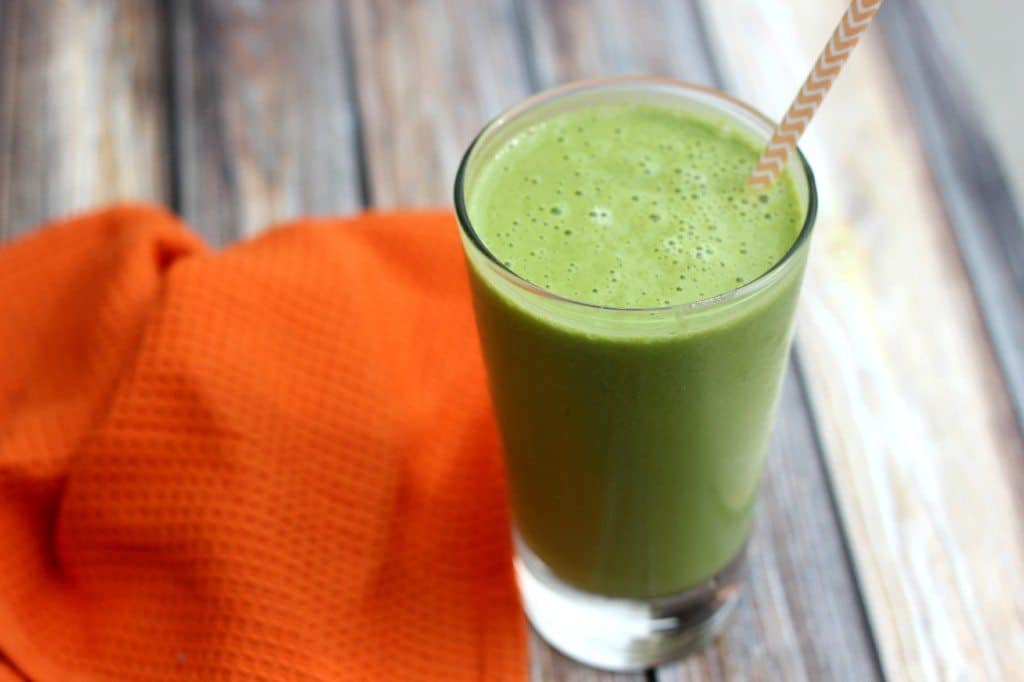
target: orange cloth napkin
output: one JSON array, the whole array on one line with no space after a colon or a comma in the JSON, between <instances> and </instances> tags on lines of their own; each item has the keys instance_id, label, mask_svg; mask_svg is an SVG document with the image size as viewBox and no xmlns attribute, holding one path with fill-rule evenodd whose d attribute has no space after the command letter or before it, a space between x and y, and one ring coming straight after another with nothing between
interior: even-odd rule
<instances>
[{"instance_id":1,"label":"orange cloth napkin","mask_svg":"<svg viewBox=\"0 0 1024 682\"><path fill-rule=\"evenodd\" d=\"M172 216L155 208L124 206L65 221L0 250L0 679L77 680L158 680L242 678L266 680L513 680L525 676L525 629L511 575L503 476L478 349L456 226L447 213L366 215L347 220L305 220L219 252L210 252Z\"/></svg>"}]
</instances>

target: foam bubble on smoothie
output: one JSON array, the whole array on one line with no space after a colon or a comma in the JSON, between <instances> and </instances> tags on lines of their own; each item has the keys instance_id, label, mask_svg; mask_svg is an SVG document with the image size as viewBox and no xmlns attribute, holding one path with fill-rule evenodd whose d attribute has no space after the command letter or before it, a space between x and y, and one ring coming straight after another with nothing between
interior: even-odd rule
<instances>
[{"instance_id":1,"label":"foam bubble on smoothie","mask_svg":"<svg viewBox=\"0 0 1024 682\"><path fill-rule=\"evenodd\" d=\"M469 202L470 217L484 244L498 259L524 279L564 296L590 303L619 307L647 307L684 303L724 293L759 277L785 255L800 229L802 212L792 180L786 173L769 189L756 194L744 182L760 151L755 143L712 122L678 110L649 105L615 104L570 111L538 123L508 141L483 170Z\"/></svg>"}]
</instances>

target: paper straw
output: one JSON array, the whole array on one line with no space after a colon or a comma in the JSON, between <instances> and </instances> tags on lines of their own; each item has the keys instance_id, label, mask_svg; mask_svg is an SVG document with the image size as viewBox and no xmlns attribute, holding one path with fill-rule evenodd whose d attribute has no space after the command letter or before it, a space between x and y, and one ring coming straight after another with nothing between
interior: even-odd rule
<instances>
[{"instance_id":1,"label":"paper straw","mask_svg":"<svg viewBox=\"0 0 1024 682\"><path fill-rule=\"evenodd\" d=\"M832 35L770 141L748 179L748 183L756 187L767 187L771 185L785 166L798 141L863 33L868 27L884 0L853 0Z\"/></svg>"}]
</instances>

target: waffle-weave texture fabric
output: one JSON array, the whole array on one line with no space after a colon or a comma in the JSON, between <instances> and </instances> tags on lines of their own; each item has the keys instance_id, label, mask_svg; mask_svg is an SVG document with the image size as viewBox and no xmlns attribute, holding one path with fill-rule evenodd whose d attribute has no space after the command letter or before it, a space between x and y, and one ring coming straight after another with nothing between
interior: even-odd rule
<instances>
[{"instance_id":1,"label":"waffle-weave texture fabric","mask_svg":"<svg viewBox=\"0 0 1024 682\"><path fill-rule=\"evenodd\" d=\"M303 220L218 252L210 251L173 216L155 207L121 206L58 223L0 250L0 679L71 680L520 680L526 675L525 628L511 574L504 482L456 227L447 213L368 214L345 220Z\"/></svg>"}]
</instances>

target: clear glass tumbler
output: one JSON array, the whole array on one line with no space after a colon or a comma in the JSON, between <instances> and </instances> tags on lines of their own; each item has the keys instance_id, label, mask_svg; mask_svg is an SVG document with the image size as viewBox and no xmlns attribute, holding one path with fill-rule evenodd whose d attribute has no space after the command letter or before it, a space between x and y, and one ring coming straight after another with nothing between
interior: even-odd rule
<instances>
[{"instance_id":1,"label":"clear glass tumbler","mask_svg":"<svg viewBox=\"0 0 1024 682\"><path fill-rule=\"evenodd\" d=\"M804 210L804 224L789 252L761 277L718 296L682 305L621 310L571 300L529 283L499 261L479 237L468 209L480 172L508 140L535 123L565 111L610 103L648 103L690 111L765 144L774 132L773 122L747 105L714 90L682 82L647 78L621 78L570 84L532 97L491 122L469 146L455 180L455 204L470 272L476 316L507 464L516 550L515 570L526 615L540 634L556 648L587 664L613 670L639 669L682 656L704 645L722 628L738 597L745 549L792 336L794 314L816 210L814 176L802 155L795 154L788 167Z\"/></svg>"}]
</instances>

